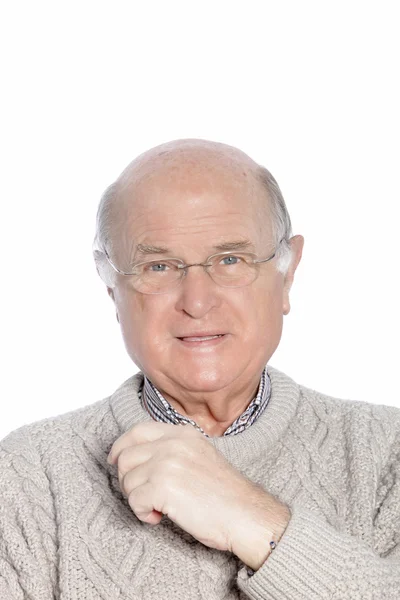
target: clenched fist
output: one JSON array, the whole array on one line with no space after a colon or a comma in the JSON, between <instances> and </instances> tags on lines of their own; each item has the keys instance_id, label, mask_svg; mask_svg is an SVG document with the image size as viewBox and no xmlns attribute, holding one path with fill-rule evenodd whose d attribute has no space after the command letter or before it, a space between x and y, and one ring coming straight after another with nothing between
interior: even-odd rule
<instances>
[{"instance_id":1,"label":"clenched fist","mask_svg":"<svg viewBox=\"0 0 400 600\"><path fill-rule=\"evenodd\" d=\"M135 426L125 433L113 444L108 460L109 464L117 464L119 481L121 489L133 511L140 520L154 525L158 524L164 514L203 544L216 549L233 552L246 564L254 570L258 569L270 553L269 544L271 540L278 541L285 529L290 518L289 509L261 487L251 482L231 465L206 437L189 425L173 425L155 422L146 422Z\"/></svg>"}]
</instances>

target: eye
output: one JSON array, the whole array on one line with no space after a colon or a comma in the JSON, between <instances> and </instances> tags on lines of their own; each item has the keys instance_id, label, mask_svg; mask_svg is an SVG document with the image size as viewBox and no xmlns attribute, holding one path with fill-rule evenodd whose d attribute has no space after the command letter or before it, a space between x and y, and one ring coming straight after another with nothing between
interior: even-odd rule
<instances>
[{"instance_id":1,"label":"eye","mask_svg":"<svg viewBox=\"0 0 400 600\"><path fill-rule=\"evenodd\" d=\"M230 256L226 256L221 259L221 263L224 265L234 265L238 264L241 260L241 258L237 256L233 255L228 255Z\"/></svg>"},{"instance_id":2,"label":"eye","mask_svg":"<svg viewBox=\"0 0 400 600\"><path fill-rule=\"evenodd\" d=\"M168 264L164 263L153 263L149 265L148 264L147 269L148 271L157 273L158 272L164 272L168 270L170 268Z\"/></svg>"}]
</instances>

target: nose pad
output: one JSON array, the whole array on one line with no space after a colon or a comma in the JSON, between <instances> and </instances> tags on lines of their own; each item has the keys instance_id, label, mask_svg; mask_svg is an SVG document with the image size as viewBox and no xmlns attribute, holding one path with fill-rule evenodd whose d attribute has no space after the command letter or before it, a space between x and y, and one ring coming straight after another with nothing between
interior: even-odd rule
<instances>
[{"instance_id":1,"label":"nose pad","mask_svg":"<svg viewBox=\"0 0 400 600\"><path fill-rule=\"evenodd\" d=\"M195 265L190 265L184 269L183 270L183 274L182 279L187 278L189 268L194 267L200 267L203 272L215 283L207 268L206 269L203 265L193 264Z\"/></svg>"},{"instance_id":2,"label":"nose pad","mask_svg":"<svg viewBox=\"0 0 400 600\"><path fill-rule=\"evenodd\" d=\"M180 280L182 290L185 296L187 295L190 297L196 296L199 292L202 297L206 292L206 295L214 295L214 287L218 287L216 283L206 269L200 265L189 265L192 266L197 267L198 273L194 268L192 274L189 273L189 267L183 271L181 282ZM201 269L204 273L200 272ZM188 283L184 285L186 281Z\"/></svg>"}]
</instances>

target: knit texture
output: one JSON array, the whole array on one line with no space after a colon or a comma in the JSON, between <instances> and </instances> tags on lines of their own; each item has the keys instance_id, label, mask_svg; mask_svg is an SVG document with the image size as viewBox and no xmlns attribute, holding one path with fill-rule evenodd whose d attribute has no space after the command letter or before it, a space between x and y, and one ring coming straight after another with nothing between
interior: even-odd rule
<instances>
[{"instance_id":1,"label":"knit texture","mask_svg":"<svg viewBox=\"0 0 400 600\"><path fill-rule=\"evenodd\" d=\"M140 372L123 383L112 396L59 416L45 419L15 430L0 442L0 600L227 600L251 598L257 600L400 600L400 409L334 398L299 385L281 371L267 366L272 385L269 406L250 428L235 436L209 438L233 466L291 507L292 517L278 545L254 576L249 576L246 567L233 554L207 548L164 516L160 524L153 527L138 520L120 491L116 467L105 462L114 441L134 424L152 420L140 405L137 394L144 380Z\"/></svg>"}]
</instances>

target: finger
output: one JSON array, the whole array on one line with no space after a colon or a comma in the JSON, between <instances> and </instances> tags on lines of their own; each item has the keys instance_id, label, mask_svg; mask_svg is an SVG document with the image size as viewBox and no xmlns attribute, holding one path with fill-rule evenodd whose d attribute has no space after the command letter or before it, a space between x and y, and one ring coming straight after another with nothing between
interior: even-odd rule
<instances>
[{"instance_id":1,"label":"finger","mask_svg":"<svg viewBox=\"0 0 400 600\"><path fill-rule=\"evenodd\" d=\"M128 502L136 516L142 521L152 524L158 524L161 520L163 513L155 509L153 497L154 491L154 486L148 482L136 488L128 495Z\"/></svg>"},{"instance_id":2,"label":"finger","mask_svg":"<svg viewBox=\"0 0 400 600\"><path fill-rule=\"evenodd\" d=\"M141 423L136 425L126 432L115 441L111 449L107 460L110 464L114 464L120 453L125 447L153 441L159 439L165 435L171 433L176 426L174 425L151 421L149 422Z\"/></svg>"},{"instance_id":3,"label":"finger","mask_svg":"<svg viewBox=\"0 0 400 600\"><path fill-rule=\"evenodd\" d=\"M138 487L145 484L149 481L149 464L146 462L127 472L124 475L119 472L119 481L121 490L123 494L127 497L129 497L129 494Z\"/></svg>"},{"instance_id":4,"label":"finger","mask_svg":"<svg viewBox=\"0 0 400 600\"><path fill-rule=\"evenodd\" d=\"M149 461L158 450L158 442L148 442L150 443L141 444L137 446L129 447L122 449L115 461L117 464L119 475L123 476L128 472Z\"/></svg>"}]
</instances>

